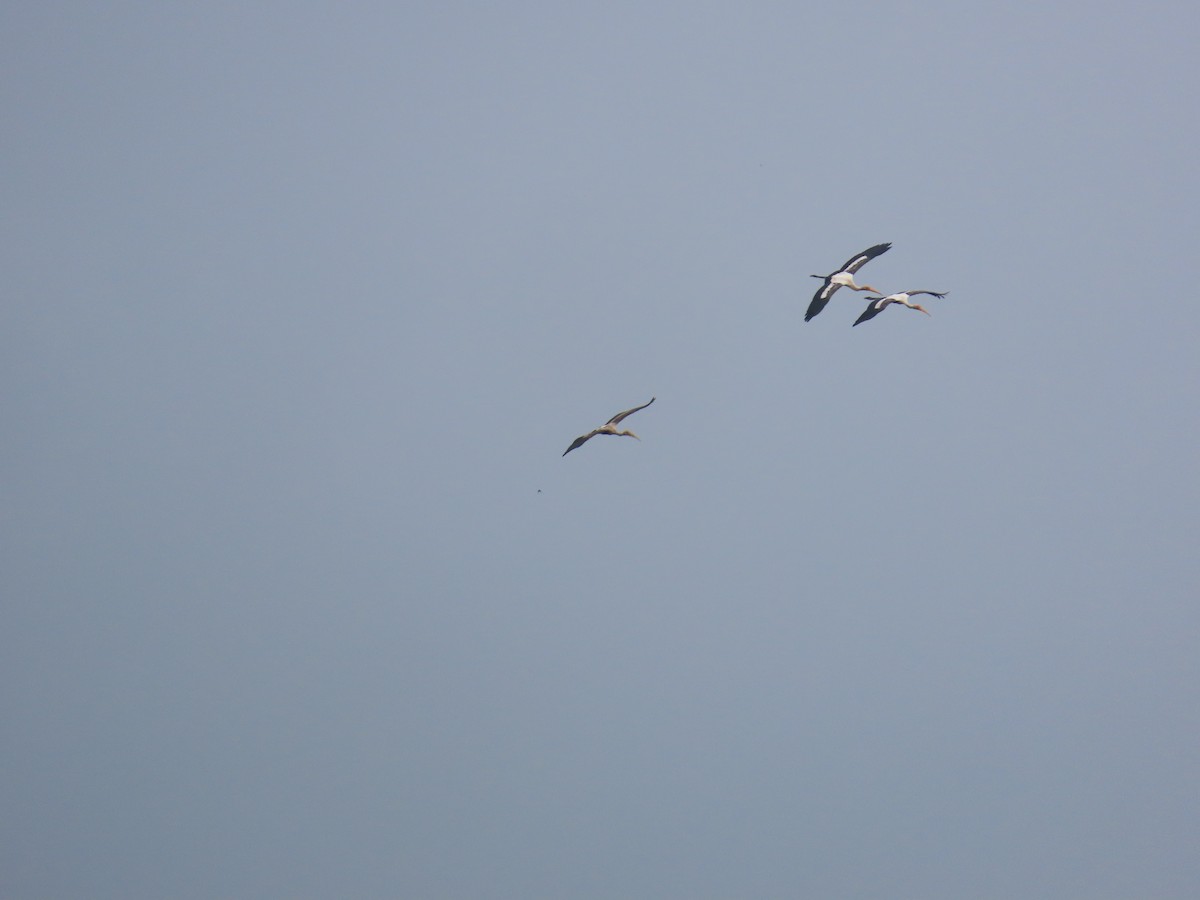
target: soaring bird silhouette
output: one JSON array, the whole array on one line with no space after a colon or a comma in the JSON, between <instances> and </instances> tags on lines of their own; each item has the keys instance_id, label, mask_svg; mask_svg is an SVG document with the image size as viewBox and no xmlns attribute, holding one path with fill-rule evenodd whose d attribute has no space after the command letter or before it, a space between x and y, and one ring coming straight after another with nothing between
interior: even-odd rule
<instances>
[{"instance_id":1,"label":"soaring bird silhouette","mask_svg":"<svg viewBox=\"0 0 1200 900\"><path fill-rule=\"evenodd\" d=\"M893 294L883 297L875 297L869 298L870 302L866 309L853 324L855 326L876 316L890 304L897 303L931 316L930 312L922 306L910 301L911 297L924 294L940 299L946 297L949 292L941 293L923 290L911 290Z\"/></svg>"},{"instance_id":2,"label":"soaring bird silhouette","mask_svg":"<svg viewBox=\"0 0 1200 900\"><path fill-rule=\"evenodd\" d=\"M641 439L630 430L619 431L616 426L633 413L643 409L653 403L656 398L652 397L650 402L619 413L602 426L576 438L563 454L563 456L582 445L594 436L602 434L606 435L629 436L639 440Z\"/></svg>"},{"instance_id":3,"label":"soaring bird silhouette","mask_svg":"<svg viewBox=\"0 0 1200 900\"><path fill-rule=\"evenodd\" d=\"M823 284L814 295L805 316L806 323L822 311L833 295L839 288L844 286L856 291L870 291L882 294L879 290L868 285L859 285L855 283L853 276L866 262L884 253L892 246L890 242L875 245L854 256L832 274L825 276L815 274L810 277L823 279Z\"/></svg>"}]
</instances>

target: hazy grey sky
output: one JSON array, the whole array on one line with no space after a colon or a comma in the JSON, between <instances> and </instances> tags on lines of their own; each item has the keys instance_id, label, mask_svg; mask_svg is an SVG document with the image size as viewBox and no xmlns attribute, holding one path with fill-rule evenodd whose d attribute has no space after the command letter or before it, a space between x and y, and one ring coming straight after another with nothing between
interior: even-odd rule
<instances>
[{"instance_id":1,"label":"hazy grey sky","mask_svg":"<svg viewBox=\"0 0 1200 900\"><path fill-rule=\"evenodd\" d=\"M462 897L1190 898L1200 895L1200 488L1195 244L1199 231L1196 3L1071 3L8 4L0 13L2 366L0 892L5 898ZM927 317L898 308L852 330L864 298L843 290L812 323L802 321L815 281L857 250L885 240L895 246L862 271L872 285L949 291ZM598 438L562 459L573 437L656 395L630 424L644 440Z\"/></svg>"}]
</instances>

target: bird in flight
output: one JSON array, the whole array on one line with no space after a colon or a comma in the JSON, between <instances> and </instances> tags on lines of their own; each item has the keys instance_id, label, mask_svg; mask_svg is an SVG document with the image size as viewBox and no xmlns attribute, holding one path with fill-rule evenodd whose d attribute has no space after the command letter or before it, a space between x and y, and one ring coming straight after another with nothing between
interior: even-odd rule
<instances>
[{"instance_id":1,"label":"bird in flight","mask_svg":"<svg viewBox=\"0 0 1200 900\"><path fill-rule=\"evenodd\" d=\"M911 302L911 297L924 294L940 299L946 297L949 292L941 293L924 290L912 290L881 297L875 297L869 298L870 302L866 309L853 324L855 326L876 316L890 304L896 303L921 312L930 315L929 311L919 304Z\"/></svg>"},{"instance_id":2,"label":"bird in flight","mask_svg":"<svg viewBox=\"0 0 1200 900\"><path fill-rule=\"evenodd\" d=\"M855 283L853 276L866 262L886 252L892 246L890 242L875 245L854 256L833 273L827 276L813 275L809 277L823 279L823 284L814 295L805 316L806 323L822 311L833 295L839 288L844 286L856 291L870 291L882 294L879 290L869 285L859 285Z\"/></svg>"},{"instance_id":3,"label":"bird in flight","mask_svg":"<svg viewBox=\"0 0 1200 900\"><path fill-rule=\"evenodd\" d=\"M601 434L623 436L629 436L639 440L641 439L630 430L619 431L616 426L622 422L625 418L653 403L656 398L652 397L647 403L619 413L602 426L576 438L563 454L563 456L582 445L594 436Z\"/></svg>"}]
</instances>

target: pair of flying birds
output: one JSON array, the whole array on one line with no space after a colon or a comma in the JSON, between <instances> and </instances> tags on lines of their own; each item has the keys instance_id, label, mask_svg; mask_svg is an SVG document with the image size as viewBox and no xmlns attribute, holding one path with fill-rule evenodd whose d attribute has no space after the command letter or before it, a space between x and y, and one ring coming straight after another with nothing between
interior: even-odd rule
<instances>
[{"instance_id":1,"label":"pair of flying birds","mask_svg":"<svg viewBox=\"0 0 1200 900\"><path fill-rule=\"evenodd\" d=\"M855 283L854 275L865 263L889 250L891 246L890 242L875 245L852 257L835 272L827 276L815 275L810 277L822 279L823 283L814 295L805 316L805 322L809 321L822 311L835 292L842 287L847 287L855 291L868 291L883 295L882 291L867 284L859 285ZM924 307L911 301L912 296L928 295L941 299L949 292L940 293L927 290L909 290L884 296L870 297L869 305L853 324L855 326L876 316L890 304L897 303L931 316Z\"/></svg>"},{"instance_id":2,"label":"pair of flying birds","mask_svg":"<svg viewBox=\"0 0 1200 900\"><path fill-rule=\"evenodd\" d=\"M892 243L881 243L873 246L851 258L835 272L827 276L815 275L810 277L823 279L823 283L814 296L805 315L805 321L809 321L823 310L835 292L842 287L847 287L855 291L870 291L882 296L869 298L870 304L853 324L855 326L876 316L888 306L894 303L931 315L924 307L911 301L912 297L924 294L941 299L949 292L940 293L926 290L910 290L888 295L869 285L856 285L853 275L867 262L890 249ZM647 403L619 413L602 426L576 438L563 454L563 456L579 447L596 435L628 436L641 440L630 430L620 431L617 427L626 417L649 406L657 398L653 398Z\"/></svg>"}]
</instances>

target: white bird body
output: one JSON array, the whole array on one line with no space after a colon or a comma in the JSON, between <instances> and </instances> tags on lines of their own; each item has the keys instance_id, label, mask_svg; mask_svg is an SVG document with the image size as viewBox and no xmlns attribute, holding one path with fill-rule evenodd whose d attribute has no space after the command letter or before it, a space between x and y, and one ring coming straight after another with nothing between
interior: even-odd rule
<instances>
[{"instance_id":1,"label":"white bird body","mask_svg":"<svg viewBox=\"0 0 1200 900\"><path fill-rule=\"evenodd\" d=\"M888 305L896 303L921 312L927 315L932 315L929 311L919 304L912 302L911 297L921 295L929 295L940 299L946 297L948 292L941 293L924 290L910 290L891 294L886 296L869 298L870 302L866 309L853 324L857 325L872 318L882 312Z\"/></svg>"},{"instance_id":2,"label":"white bird body","mask_svg":"<svg viewBox=\"0 0 1200 900\"><path fill-rule=\"evenodd\" d=\"M865 263L890 249L891 243L884 243L873 246L851 258L834 273L828 276L812 275L811 277L822 279L824 283L814 295L805 316L807 322L820 313L834 293L841 287L846 287L856 291L870 291L882 294L878 289L866 284L860 285L856 283L853 276Z\"/></svg>"},{"instance_id":3,"label":"white bird body","mask_svg":"<svg viewBox=\"0 0 1200 900\"><path fill-rule=\"evenodd\" d=\"M870 290L877 293L879 292L875 289L865 285L861 286L857 285L852 274L847 272L839 272L830 277L831 284L852 289L857 291Z\"/></svg>"},{"instance_id":4,"label":"white bird body","mask_svg":"<svg viewBox=\"0 0 1200 900\"><path fill-rule=\"evenodd\" d=\"M618 430L617 425L628 416L652 404L657 398L653 397L647 403L619 413L611 418L608 422L586 434L580 436L564 451L563 456L582 445L593 437L599 435L628 436L640 440L638 436L630 430Z\"/></svg>"}]
</instances>

